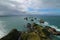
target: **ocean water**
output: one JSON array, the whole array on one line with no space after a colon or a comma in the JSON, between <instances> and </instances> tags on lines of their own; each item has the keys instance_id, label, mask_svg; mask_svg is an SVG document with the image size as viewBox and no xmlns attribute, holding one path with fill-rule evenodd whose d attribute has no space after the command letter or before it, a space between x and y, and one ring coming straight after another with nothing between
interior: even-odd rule
<instances>
[{"instance_id":1,"label":"ocean water","mask_svg":"<svg viewBox=\"0 0 60 40\"><path fill-rule=\"evenodd\" d=\"M13 29L15 28L20 31L26 31L28 29L25 27L26 25L29 21L24 20L24 17L31 17L29 16L12 16L10 17L0 17L0 38L1 38L6 35ZM36 20L42 19L44 19L46 23L44 24L47 25L48 25L54 28L58 31L60 31L60 16L40 16L36 15L38 16L34 15L36 16L30 16L32 17L36 17L38 19ZM55 35L54 40L60 40L60 36L56 36ZM37 22L38 21L36 21L36 22Z\"/></svg>"}]
</instances>

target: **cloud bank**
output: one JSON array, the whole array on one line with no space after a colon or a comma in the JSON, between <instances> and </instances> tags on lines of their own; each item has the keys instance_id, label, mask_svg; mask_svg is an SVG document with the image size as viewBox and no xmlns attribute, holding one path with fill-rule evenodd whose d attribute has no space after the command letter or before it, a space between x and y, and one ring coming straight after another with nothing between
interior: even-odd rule
<instances>
[{"instance_id":1,"label":"cloud bank","mask_svg":"<svg viewBox=\"0 0 60 40\"><path fill-rule=\"evenodd\" d=\"M40 9L46 10L45 9L60 9L60 0L33 0L33 1L32 0L0 0L0 15L21 15L21 14L24 14L24 13L29 14L29 11L31 13L32 10L32 11L37 13L37 12L42 12L38 14L42 14L43 13L44 14L43 12L48 12L48 11L40 11ZM33 11L33 8L35 11ZM36 11L38 11L36 12Z\"/></svg>"}]
</instances>

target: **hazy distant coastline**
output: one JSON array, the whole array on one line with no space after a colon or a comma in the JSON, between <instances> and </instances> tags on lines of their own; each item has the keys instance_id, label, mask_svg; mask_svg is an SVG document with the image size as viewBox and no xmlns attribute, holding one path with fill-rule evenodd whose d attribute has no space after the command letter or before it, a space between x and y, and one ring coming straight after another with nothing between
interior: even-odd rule
<instances>
[{"instance_id":1,"label":"hazy distant coastline","mask_svg":"<svg viewBox=\"0 0 60 40\"><path fill-rule=\"evenodd\" d=\"M19 16L60 16L60 15L40 15L36 14L38 15L34 14L35 15L31 14L29 15L0 15L0 17L8 17Z\"/></svg>"}]
</instances>

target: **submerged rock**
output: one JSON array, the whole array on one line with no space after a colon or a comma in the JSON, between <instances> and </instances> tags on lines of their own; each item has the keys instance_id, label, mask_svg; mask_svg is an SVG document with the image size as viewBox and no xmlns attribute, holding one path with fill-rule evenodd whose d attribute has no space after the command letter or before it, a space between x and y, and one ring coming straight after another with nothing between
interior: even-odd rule
<instances>
[{"instance_id":1,"label":"submerged rock","mask_svg":"<svg viewBox=\"0 0 60 40\"><path fill-rule=\"evenodd\" d=\"M34 19L31 19L31 21L34 21Z\"/></svg>"},{"instance_id":2,"label":"submerged rock","mask_svg":"<svg viewBox=\"0 0 60 40\"><path fill-rule=\"evenodd\" d=\"M36 20L38 18L33 18Z\"/></svg>"}]
</instances>

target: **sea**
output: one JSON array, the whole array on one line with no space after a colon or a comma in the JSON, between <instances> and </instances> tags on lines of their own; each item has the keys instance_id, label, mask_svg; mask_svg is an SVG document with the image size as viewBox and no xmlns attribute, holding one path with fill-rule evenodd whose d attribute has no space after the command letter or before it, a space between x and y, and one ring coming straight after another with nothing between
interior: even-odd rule
<instances>
[{"instance_id":1,"label":"sea","mask_svg":"<svg viewBox=\"0 0 60 40\"><path fill-rule=\"evenodd\" d=\"M27 30L26 25L26 24L30 22L30 20L27 21L23 19L26 17L36 17L38 19L34 22L38 23L40 19L44 19L45 23L46 21L45 26L46 24L50 26L52 26L50 27L57 29L55 30L60 31L60 16L46 16L34 15L28 15L30 16L26 15L28 16L24 15L26 16L6 16L0 17L0 38L1 38L7 35L12 29L16 29L20 31L26 31ZM55 34L54 40L60 40L60 36L58 35L57 37Z\"/></svg>"}]
</instances>

